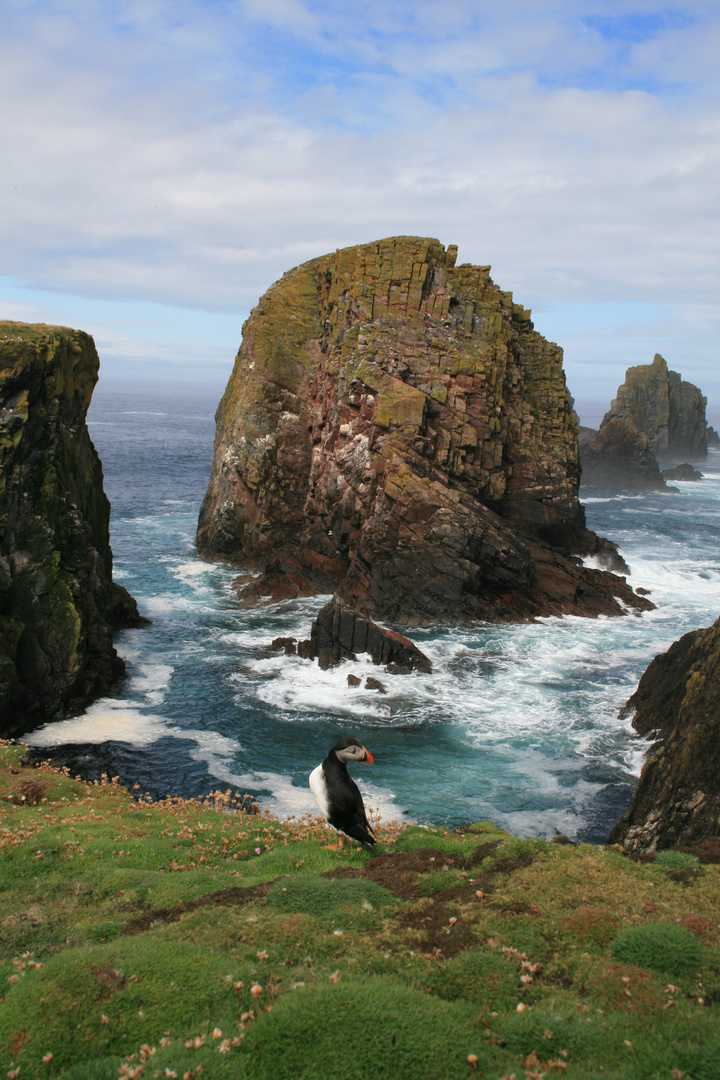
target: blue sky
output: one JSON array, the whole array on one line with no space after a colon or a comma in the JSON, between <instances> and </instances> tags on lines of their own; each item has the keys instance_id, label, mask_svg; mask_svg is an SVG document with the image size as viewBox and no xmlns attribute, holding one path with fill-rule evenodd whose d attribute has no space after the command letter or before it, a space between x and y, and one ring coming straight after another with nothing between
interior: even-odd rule
<instances>
[{"instance_id":1,"label":"blue sky","mask_svg":"<svg viewBox=\"0 0 720 1080\"><path fill-rule=\"evenodd\" d=\"M629 365L650 362L657 351L720 406L718 251L720 9L717 4L628 2L613 0L387 2L355 5L299 0L4 0L0 12L0 197L0 312L4 317L71 324L95 334L105 378L226 381L246 316L268 285L293 265L335 248L397 234L428 235L459 246L459 260L492 265L495 281L533 311L537 329L565 348L567 380L577 399L610 400Z\"/></svg>"}]
</instances>

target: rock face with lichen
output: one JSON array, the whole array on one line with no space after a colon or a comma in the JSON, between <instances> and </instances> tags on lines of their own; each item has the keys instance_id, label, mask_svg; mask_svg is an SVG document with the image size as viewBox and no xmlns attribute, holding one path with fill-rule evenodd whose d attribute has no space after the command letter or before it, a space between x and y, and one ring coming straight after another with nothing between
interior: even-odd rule
<instances>
[{"instance_id":1,"label":"rock face with lichen","mask_svg":"<svg viewBox=\"0 0 720 1080\"><path fill-rule=\"evenodd\" d=\"M686 634L665 653L656 657L643 675L637 690L624 707L623 715L634 714L632 723L637 732L655 740L641 774L638 786L628 809L615 826L611 838L635 855L649 855L660 849L678 846L692 847L720 836L720 622L719 618L711 627Z\"/></svg>"},{"instance_id":2,"label":"rock face with lichen","mask_svg":"<svg viewBox=\"0 0 720 1080\"><path fill-rule=\"evenodd\" d=\"M576 554L595 553L617 568L622 566L613 545L588 532L578 497L579 471L577 425L564 378L561 349L535 333L529 312L492 282L488 267L455 264L457 250L430 239L398 237L325 255L287 273L262 298L245 325L236 365L218 410L214 463L197 530L200 554L258 567L264 572L245 588L246 599L272 599L335 590L359 613L406 625L529 618L550 614L620 614L625 604L650 607L615 573L586 569Z\"/></svg>"},{"instance_id":3,"label":"rock face with lichen","mask_svg":"<svg viewBox=\"0 0 720 1080\"><path fill-rule=\"evenodd\" d=\"M12 735L81 708L106 691L125 669L112 644L113 628L140 623L136 605L126 590L112 582L112 554L109 543L109 503L103 491L102 467L84 422L100 366L94 344L88 334L59 327L0 322L0 732Z\"/></svg>"},{"instance_id":4,"label":"rock face with lichen","mask_svg":"<svg viewBox=\"0 0 720 1080\"><path fill-rule=\"evenodd\" d=\"M602 423L602 427L617 418L628 422L647 437L649 448L658 460L695 461L705 460L707 453L707 425L705 412L707 400L696 386L683 380L678 372L670 371L663 357L656 353L652 364L627 368L625 383L618 388L618 393Z\"/></svg>"}]
</instances>

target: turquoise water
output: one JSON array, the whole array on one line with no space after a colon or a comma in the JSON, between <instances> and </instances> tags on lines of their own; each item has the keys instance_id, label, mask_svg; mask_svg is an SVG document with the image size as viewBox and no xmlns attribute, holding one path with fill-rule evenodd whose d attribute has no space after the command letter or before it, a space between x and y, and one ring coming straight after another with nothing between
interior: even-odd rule
<instances>
[{"instance_id":1,"label":"turquoise water","mask_svg":"<svg viewBox=\"0 0 720 1080\"><path fill-rule=\"evenodd\" d=\"M323 673L313 662L269 653L275 636L305 637L324 597L250 610L238 606L232 584L239 571L198 560L194 545L197 516L209 475L219 388L100 383L90 411L89 428L104 465L106 490L113 505L111 525L116 579L128 587L153 626L120 634L116 643L129 671L116 696L98 701L83 716L39 729L28 739L90 776L105 770L153 795L199 795L222 786L254 793L264 807L283 815L315 810L306 778L336 739L352 732L374 753L376 765L353 770L368 802L385 816L452 825L488 818L520 835L550 835L555 831L601 843L629 799L646 747L616 715L654 655L689 630L712 623L720 612L720 452L711 453L703 482L679 484L679 494L584 498L590 527L616 541L630 567L632 585L650 588L656 611L617 619L547 619L531 625L421 630L412 637L433 660L433 675L393 676L356 662ZM378 675L388 694L347 686L347 673Z\"/></svg>"}]
</instances>

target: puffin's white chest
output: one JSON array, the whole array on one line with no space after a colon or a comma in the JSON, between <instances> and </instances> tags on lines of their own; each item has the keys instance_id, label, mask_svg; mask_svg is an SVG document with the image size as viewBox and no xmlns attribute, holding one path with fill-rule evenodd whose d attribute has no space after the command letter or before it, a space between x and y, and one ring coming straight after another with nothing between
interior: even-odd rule
<instances>
[{"instance_id":1,"label":"puffin's white chest","mask_svg":"<svg viewBox=\"0 0 720 1080\"><path fill-rule=\"evenodd\" d=\"M327 820L330 814L330 803L325 774L321 764L314 769L309 777L309 786L314 798L323 817Z\"/></svg>"}]
</instances>

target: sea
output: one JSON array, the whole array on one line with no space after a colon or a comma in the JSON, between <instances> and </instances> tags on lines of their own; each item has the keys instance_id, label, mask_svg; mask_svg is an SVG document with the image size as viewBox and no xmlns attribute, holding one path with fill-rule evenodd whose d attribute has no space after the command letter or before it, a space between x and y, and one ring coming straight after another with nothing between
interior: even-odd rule
<instances>
[{"instance_id":1,"label":"sea","mask_svg":"<svg viewBox=\"0 0 720 1080\"><path fill-rule=\"evenodd\" d=\"M432 659L433 674L391 675L362 659L322 672L317 663L270 650L276 636L308 637L313 618L328 598L322 596L249 609L238 602L235 585L243 570L199 559L195 545L196 520L209 478L220 386L107 382L101 379L93 398L87 424L104 466L105 489L112 503L111 530L115 579L128 588L151 625L118 633L115 644L127 667L127 678L80 716L49 724L23 737L36 751L85 777L116 776L138 795L195 798L221 789L252 795L264 810L285 818L315 811L307 777L339 737L354 734L373 754L374 764L353 769L367 804L385 819L452 827L488 819L518 836L551 836L557 832L581 842L602 843L631 798L648 746L618 714L653 657L689 631L710 625L720 614L720 451L711 451L699 482L676 483L677 494L581 493L590 529L615 541L629 566L631 585L648 589L656 610L614 618L544 618L530 624L439 627L411 631L412 640ZM379 677L387 692L365 689L364 676ZM603 410L581 416L582 422L596 427ZM359 688L347 685L351 672L364 680Z\"/></svg>"}]
</instances>

